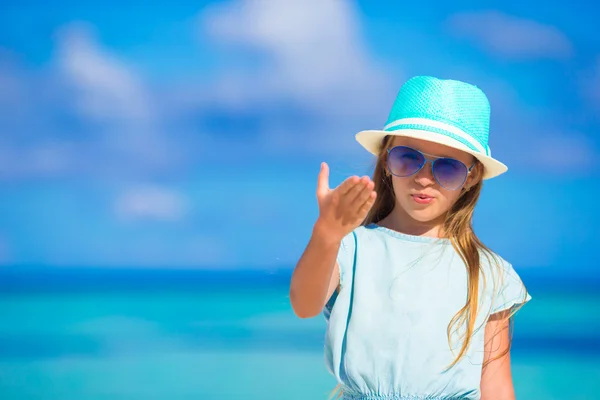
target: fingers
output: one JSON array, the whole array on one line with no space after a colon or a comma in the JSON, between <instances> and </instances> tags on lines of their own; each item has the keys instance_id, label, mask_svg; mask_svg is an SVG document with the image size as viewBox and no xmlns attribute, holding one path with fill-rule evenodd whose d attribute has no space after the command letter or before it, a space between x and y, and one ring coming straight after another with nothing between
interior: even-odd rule
<instances>
[{"instance_id":1,"label":"fingers","mask_svg":"<svg viewBox=\"0 0 600 400\"><path fill-rule=\"evenodd\" d=\"M343 196L347 194L352 188L360 182L360 178L357 176L352 176L348 178L347 178L337 189L342 197Z\"/></svg>"},{"instance_id":2,"label":"fingers","mask_svg":"<svg viewBox=\"0 0 600 400\"><path fill-rule=\"evenodd\" d=\"M329 189L329 168L327 164L328 163L322 162L321 164L321 168L318 176L317 189L317 194L321 195L326 194Z\"/></svg>"},{"instance_id":3,"label":"fingers","mask_svg":"<svg viewBox=\"0 0 600 400\"><path fill-rule=\"evenodd\" d=\"M374 187L374 182L367 180L367 183L362 185L356 185L363 188L357 193L355 197L350 204L350 208L358 212L360 208L367 200L373 191Z\"/></svg>"},{"instance_id":4,"label":"fingers","mask_svg":"<svg viewBox=\"0 0 600 400\"><path fill-rule=\"evenodd\" d=\"M368 184L365 188L357 197L353 203L349 205L346 209L345 218L345 222L353 224L359 224L363 221L374 204L377 196L376 192L372 190L374 185Z\"/></svg>"},{"instance_id":5,"label":"fingers","mask_svg":"<svg viewBox=\"0 0 600 400\"><path fill-rule=\"evenodd\" d=\"M372 207L376 199L377 195L375 191L371 191L368 196L364 203L361 205L358 212L361 218L360 218L362 221Z\"/></svg>"},{"instance_id":6,"label":"fingers","mask_svg":"<svg viewBox=\"0 0 600 400\"><path fill-rule=\"evenodd\" d=\"M350 189L343 197L343 204L352 209L357 210L359 205L362 204L363 200L358 204L354 204L362 193L366 190L372 190L373 184L369 177L365 176L360 179L361 180L357 184L350 188ZM372 189L368 189L369 186Z\"/></svg>"}]
</instances>

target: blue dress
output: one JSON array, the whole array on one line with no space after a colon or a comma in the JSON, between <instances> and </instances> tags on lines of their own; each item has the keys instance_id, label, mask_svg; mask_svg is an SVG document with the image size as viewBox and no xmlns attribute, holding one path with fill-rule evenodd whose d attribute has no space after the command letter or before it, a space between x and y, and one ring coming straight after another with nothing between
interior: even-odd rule
<instances>
[{"instance_id":1,"label":"blue dress","mask_svg":"<svg viewBox=\"0 0 600 400\"><path fill-rule=\"evenodd\" d=\"M343 239L337 258L340 269L340 292L333 295L323 311L327 324L325 340L325 359L327 368L342 386L343 399L385 400L414 399L479 399L483 357L485 323L491 314L507 309L531 299L518 275L510 264L494 253L494 260L482 256L479 290L479 310L471 343L465 356L451 369L446 368L453 362L461 347L464 325L452 335L451 347L448 341L447 329L452 317L466 304L467 284L467 271L464 263L448 239L406 235L371 223L356 229Z\"/></svg>"}]
</instances>

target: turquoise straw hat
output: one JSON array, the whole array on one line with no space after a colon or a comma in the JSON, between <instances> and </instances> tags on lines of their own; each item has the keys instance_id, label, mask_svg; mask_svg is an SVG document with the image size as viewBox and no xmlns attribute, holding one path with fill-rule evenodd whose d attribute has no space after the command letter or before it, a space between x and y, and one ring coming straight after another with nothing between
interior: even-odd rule
<instances>
[{"instance_id":1,"label":"turquoise straw hat","mask_svg":"<svg viewBox=\"0 0 600 400\"><path fill-rule=\"evenodd\" d=\"M440 79L428 76L416 76L407 81L402 87L393 105L386 124L382 130L365 130L356 134L356 140L372 154L378 155L381 148L383 138L388 135L409 137L437 143L461 150L473 155L484 165L483 179L493 178L507 171L507 166L492 157L488 142L489 137L490 105L486 95L476 86L456 80Z\"/></svg>"}]
</instances>

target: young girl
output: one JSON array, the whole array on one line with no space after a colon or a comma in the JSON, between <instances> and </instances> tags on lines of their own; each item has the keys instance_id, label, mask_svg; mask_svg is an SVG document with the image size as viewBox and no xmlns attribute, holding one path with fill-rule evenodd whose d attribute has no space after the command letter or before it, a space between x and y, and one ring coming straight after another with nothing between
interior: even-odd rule
<instances>
[{"instance_id":1,"label":"young girl","mask_svg":"<svg viewBox=\"0 0 600 400\"><path fill-rule=\"evenodd\" d=\"M510 264L487 248L476 236L472 227L472 216L485 179L496 177L508 170L504 164L491 157L488 141L490 107L486 95L475 86L458 81L419 76L409 80L402 86L383 129L359 132L355 138L367 150L377 156L373 178L352 176L332 190L328 187L328 164L321 164L317 192L319 214L309 242L293 273L290 288L291 304L297 316L307 318L323 313L328 323L325 344L326 366L339 382L340 396L344 399L394 400L407 399L514 399L509 357L512 316L530 297L518 275Z\"/></svg>"}]
</instances>

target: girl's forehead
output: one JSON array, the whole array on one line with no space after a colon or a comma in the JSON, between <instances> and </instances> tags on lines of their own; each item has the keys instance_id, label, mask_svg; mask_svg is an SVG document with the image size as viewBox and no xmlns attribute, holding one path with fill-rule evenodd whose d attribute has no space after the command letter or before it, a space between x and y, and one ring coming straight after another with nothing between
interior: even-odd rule
<instances>
[{"instance_id":1,"label":"girl's forehead","mask_svg":"<svg viewBox=\"0 0 600 400\"><path fill-rule=\"evenodd\" d=\"M470 154L457 149L453 148L437 143L427 141L420 139L399 136L395 136L392 142L392 146L396 146L400 145L414 148L425 153L439 157L452 157L460 160L464 159L468 160L472 158Z\"/></svg>"}]
</instances>

